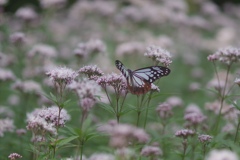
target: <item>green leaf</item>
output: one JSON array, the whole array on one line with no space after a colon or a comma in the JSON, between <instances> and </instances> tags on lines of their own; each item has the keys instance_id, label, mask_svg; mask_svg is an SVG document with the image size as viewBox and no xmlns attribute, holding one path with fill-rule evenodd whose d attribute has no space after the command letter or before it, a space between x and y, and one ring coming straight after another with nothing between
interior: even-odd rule
<instances>
[{"instance_id":1,"label":"green leaf","mask_svg":"<svg viewBox=\"0 0 240 160\"><path fill-rule=\"evenodd\" d=\"M60 146L66 145L68 143L73 140L78 138L78 136L73 136L69 137L60 139L57 140L57 145Z\"/></svg>"},{"instance_id":2,"label":"green leaf","mask_svg":"<svg viewBox=\"0 0 240 160\"><path fill-rule=\"evenodd\" d=\"M99 105L100 103L100 107L109 112L113 114L115 114L115 111L114 110L110 105L103 103L100 102Z\"/></svg>"}]
</instances>

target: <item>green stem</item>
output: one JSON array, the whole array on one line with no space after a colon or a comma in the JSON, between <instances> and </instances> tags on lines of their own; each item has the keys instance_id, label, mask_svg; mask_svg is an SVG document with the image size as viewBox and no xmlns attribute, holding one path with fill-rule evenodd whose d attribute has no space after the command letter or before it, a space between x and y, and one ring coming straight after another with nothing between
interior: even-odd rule
<instances>
[{"instance_id":1,"label":"green stem","mask_svg":"<svg viewBox=\"0 0 240 160\"><path fill-rule=\"evenodd\" d=\"M144 123L144 129L145 129L147 121L148 113L149 108L148 110L150 102L153 92L151 92L148 98L146 111Z\"/></svg>"},{"instance_id":2,"label":"green stem","mask_svg":"<svg viewBox=\"0 0 240 160\"><path fill-rule=\"evenodd\" d=\"M231 69L231 65L232 64L228 65L227 70L227 74L225 80L223 89L222 94L220 89L220 109L218 114L215 130L214 136L215 135L218 133L219 122L221 117L221 113L222 111L223 105L226 95L225 93L227 85L229 75L230 67ZM219 85L220 87L220 83L219 81Z\"/></svg>"},{"instance_id":3,"label":"green stem","mask_svg":"<svg viewBox=\"0 0 240 160\"><path fill-rule=\"evenodd\" d=\"M80 149L81 147L80 152L80 160L82 160L83 156L83 150L84 142L82 140L81 145Z\"/></svg>"},{"instance_id":4,"label":"green stem","mask_svg":"<svg viewBox=\"0 0 240 160\"><path fill-rule=\"evenodd\" d=\"M238 133L240 125L240 121L239 119L238 123L235 136L234 141L234 143L236 143L238 135Z\"/></svg>"}]
</instances>

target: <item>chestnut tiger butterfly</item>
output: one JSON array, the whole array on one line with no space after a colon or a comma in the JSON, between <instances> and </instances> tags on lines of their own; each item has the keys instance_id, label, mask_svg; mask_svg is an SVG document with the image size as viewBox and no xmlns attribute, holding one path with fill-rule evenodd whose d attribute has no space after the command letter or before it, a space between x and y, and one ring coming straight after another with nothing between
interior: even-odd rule
<instances>
[{"instance_id":1,"label":"chestnut tiger butterfly","mask_svg":"<svg viewBox=\"0 0 240 160\"><path fill-rule=\"evenodd\" d=\"M116 60L115 63L116 67L120 70L126 79L127 81L128 88L132 94L134 94L138 95L147 93L150 89L151 91L151 84L156 80L164 76L166 76L170 73L170 69L162 66L152 66L139 69L133 71L129 69L126 69L124 65L118 60Z\"/></svg>"}]
</instances>

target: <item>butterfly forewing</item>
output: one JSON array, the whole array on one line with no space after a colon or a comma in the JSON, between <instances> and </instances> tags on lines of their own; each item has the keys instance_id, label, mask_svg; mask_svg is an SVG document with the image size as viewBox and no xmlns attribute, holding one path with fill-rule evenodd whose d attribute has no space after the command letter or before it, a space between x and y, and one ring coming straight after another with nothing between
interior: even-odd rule
<instances>
[{"instance_id":1,"label":"butterfly forewing","mask_svg":"<svg viewBox=\"0 0 240 160\"><path fill-rule=\"evenodd\" d=\"M128 71L120 61L116 60L115 63L116 67L121 71L123 75L127 78L129 75Z\"/></svg>"}]
</instances>

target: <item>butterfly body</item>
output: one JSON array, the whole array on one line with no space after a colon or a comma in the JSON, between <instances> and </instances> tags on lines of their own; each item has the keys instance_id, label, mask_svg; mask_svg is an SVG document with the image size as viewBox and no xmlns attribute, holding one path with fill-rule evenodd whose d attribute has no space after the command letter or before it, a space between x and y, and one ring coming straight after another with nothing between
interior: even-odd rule
<instances>
[{"instance_id":1,"label":"butterfly body","mask_svg":"<svg viewBox=\"0 0 240 160\"><path fill-rule=\"evenodd\" d=\"M150 89L151 91L151 86L154 81L162 77L162 76L166 76L170 73L170 69L160 66L155 66L147 67L132 71L133 70L127 69L126 69L122 63L118 60L117 59L115 63L116 65L116 66L122 73L127 80L128 89L129 89L132 94L134 94L138 95L147 93Z\"/></svg>"}]
</instances>

